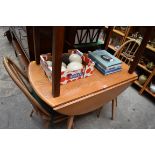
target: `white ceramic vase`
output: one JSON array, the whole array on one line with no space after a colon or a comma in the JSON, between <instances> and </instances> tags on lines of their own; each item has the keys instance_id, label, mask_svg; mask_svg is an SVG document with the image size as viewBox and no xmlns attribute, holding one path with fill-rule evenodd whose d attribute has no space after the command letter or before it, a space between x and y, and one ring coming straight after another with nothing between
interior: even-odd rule
<instances>
[{"instance_id":1,"label":"white ceramic vase","mask_svg":"<svg viewBox=\"0 0 155 155\"><path fill-rule=\"evenodd\" d=\"M82 59L81 58L78 54L71 54L69 57L70 62L77 62L82 63Z\"/></svg>"},{"instance_id":2,"label":"white ceramic vase","mask_svg":"<svg viewBox=\"0 0 155 155\"><path fill-rule=\"evenodd\" d=\"M153 93L155 93L155 84L151 83L150 86L150 91Z\"/></svg>"},{"instance_id":3,"label":"white ceramic vase","mask_svg":"<svg viewBox=\"0 0 155 155\"><path fill-rule=\"evenodd\" d=\"M67 70L70 71L78 70L83 68L82 64L78 62L74 62L76 61L69 63L67 66Z\"/></svg>"}]
</instances>

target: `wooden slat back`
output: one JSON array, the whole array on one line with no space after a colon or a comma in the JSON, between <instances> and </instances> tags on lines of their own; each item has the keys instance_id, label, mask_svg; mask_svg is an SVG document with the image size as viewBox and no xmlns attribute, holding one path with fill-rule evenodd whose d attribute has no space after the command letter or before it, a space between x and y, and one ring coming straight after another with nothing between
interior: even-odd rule
<instances>
[{"instance_id":1,"label":"wooden slat back","mask_svg":"<svg viewBox=\"0 0 155 155\"><path fill-rule=\"evenodd\" d=\"M35 109L35 110L41 114L43 114L49 116L51 115L43 108L42 107L35 98L31 95L30 90L31 89L28 85L28 84L30 85L29 81L27 77L18 67L12 60L6 57L3 58L3 63L6 70L12 79L25 95L31 103Z\"/></svg>"},{"instance_id":2,"label":"wooden slat back","mask_svg":"<svg viewBox=\"0 0 155 155\"><path fill-rule=\"evenodd\" d=\"M75 37L74 44L82 44L95 43L97 42L100 34L101 30L102 27L76 27L76 32Z\"/></svg>"},{"instance_id":3,"label":"wooden slat back","mask_svg":"<svg viewBox=\"0 0 155 155\"><path fill-rule=\"evenodd\" d=\"M118 50L114 55L127 64L130 65L130 62L133 61L133 60L138 49L140 45L140 43L134 39L130 39L132 40L129 40L122 44Z\"/></svg>"}]
</instances>

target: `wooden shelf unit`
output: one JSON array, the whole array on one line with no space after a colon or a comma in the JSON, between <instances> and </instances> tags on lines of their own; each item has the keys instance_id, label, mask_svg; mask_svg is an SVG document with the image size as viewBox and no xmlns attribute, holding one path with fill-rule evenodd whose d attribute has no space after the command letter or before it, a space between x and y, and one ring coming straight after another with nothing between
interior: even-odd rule
<instances>
[{"instance_id":1,"label":"wooden shelf unit","mask_svg":"<svg viewBox=\"0 0 155 155\"><path fill-rule=\"evenodd\" d=\"M143 87L138 81L137 79L134 83L141 88Z\"/></svg>"},{"instance_id":2,"label":"wooden shelf unit","mask_svg":"<svg viewBox=\"0 0 155 155\"><path fill-rule=\"evenodd\" d=\"M149 73L152 73L152 71L148 70L145 66L139 63L138 66L143 69Z\"/></svg>"},{"instance_id":3,"label":"wooden shelf unit","mask_svg":"<svg viewBox=\"0 0 155 155\"><path fill-rule=\"evenodd\" d=\"M141 94L145 91L147 92L154 97L155 97L155 93L154 95L149 89L148 86L152 79L155 74L155 67L153 71L147 69L146 66L142 65L143 64L138 63L138 66L149 74L148 78L144 85L140 85L140 82L139 84L138 80L134 82L135 84L141 88L140 90L140 94ZM126 29L125 33L124 33L119 30L113 29L113 33L115 33L119 35L120 36L122 36L122 42L123 44L126 40L127 39L133 39L133 38L128 36L130 29L130 27L127 27L127 31ZM155 52L155 47L154 49L151 45L147 44L146 49L148 49L153 52ZM114 51L115 52L118 50L112 45L110 44L109 43L108 48ZM134 61L132 60L130 59L130 61Z\"/></svg>"},{"instance_id":4,"label":"wooden shelf unit","mask_svg":"<svg viewBox=\"0 0 155 155\"><path fill-rule=\"evenodd\" d=\"M114 32L124 37L125 35L126 34L116 29L113 29L113 33Z\"/></svg>"},{"instance_id":5,"label":"wooden shelf unit","mask_svg":"<svg viewBox=\"0 0 155 155\"><path fill-rule=\"evenodd\" d=\"M116 52L117 50L114 46L109 44L108 47L109 48Z\"/></svg>"},{"instance_id":6,"label":"wooden shelf unit","mask_svg":"<svg viewBox=\"0 0 155 155\"><path fill-rule=\"evenodd\" d=\"M151 96L155 97L155 94L150 91L148 87L148 86L152 79L155 74L155 67L153 71L149 70L143 65L142 66L139 62L138 66L149 73L151 75L149 75L147 80L143 86L138 83L140 82L136 81L135 84L137 85L141 88L140 93L141 94L145 91L151 95ZM146 48L153 52L155 52L155 47L154 49L151 45L147 44ZM126 38L128 39L132 39L134 38L128 37Z\"/></svg>"},{"instance_id":7,"label":"wooden shelf unit","mask_svg":"<svg viewBox=\"0 0 155 155\"><path fill-rule=\"evenodd\" d=\"M130 30L130 26L129 28L128 25L125 31L126 32L123 32L114 28L113 28L112 32L113 31L112 35L113 33L117 34L117 35L122 37L121 44L126 40L126 36L127 37ZM114 46L110 44L109 43L108 48L111 49L116 52L118 50L114 47L116 46Z\"/></svg>"},{"instance_id":8,"label":"wooden shelf unit","mask_svg":"<svg viewBox=\"0 0 155 155\"><path fill-rule=\"evenodd\" d=\"M153 93L148 89L150 88L145 88L146 93L147 92L154 97L155 97L155 93Z\"/></svg>"},{"instance_id":9,"label":"wooden shelf unit","mask_svg":"<svg viewBox=\"0 0 155 155\"><path fill-rule=\"evenodd\" d=\"M141 94L145 91L146 91L151 95L154 97L155 97L155 93L153 93L149 90L148 86L152 80L152 79L155 75L155 67L154 69L150 74L148 78L144 84L141 90L140 89L140 94Z\"/></svg>"},{"instance_id":10,"label":"wooden shelf unit","mask_svg":"<svg viewBox=\"0 0 155 155\"><path fill-rule=\"evenodd\" d=\"M154 49L151 45L147 44L146 48L154 52L155 52L155 47Z\"/></svg>"},{"instance_id":11,"label":"wooden shelf unit","mask_svg":"<svg viewBox=\"0 0 155 155\"><path fill-rule=\"evenodd\" d=\"M145 67L147 66L141 65L143 64L138 63L138 66L149 73L151 73L153 72L149 70ZM133 60L134 59L128 58L126 57L126 58L132 62ZM126 55L120 54L123 55L125 58L125 56Z\"/></svg>"},{"instance_id":12,"label":"wooden shelf unit","mask_svg":"<svg viewBox=\"0 0 155 155\"><path fill-rule=\"evenodd\" d=\"M147 86L145 89L145 91L154 97L155 97L155 93L152 93ZM137 79L134 83L135 84L141 88L143 88L143 84L142 86L138 81ZM140 94L141 94L141 93L140 92Z\"/></svg>"},{"instance_id":13,"label":"wooden shelf unit","mask_svg":"<svg viewBox=\"0 0 155 155\"><path fill-rule=\"evenodd\" d=\"M148 78L144 84L145 85L141 85L138 81L137 79L134 83L141 88L140 93L141 94L142 94L144 90L148 92L148 93L154 97L155 97L155 94L150 91L148 87L148 85L152 79L155 74L155 67L153 71L148 70L145 66L139 63L138 62L138 66L142 69L149 73L150 75L149 74ZM129 60L134 61L132 59Z\"/></svg>"},{"instance_id":14,"label":"wooden shelf unit","mask_svg":"<svg viewBox=\"0 0 155 155\"><path fill-rule=\"evenodd\" d=\"M137 82L134 83L137 85L141 87L140 94L142 94L145 90L147 92L154 97L155 97L155 94L150 91L148 87L148 86L152 79L155 74L155 67L153 71L148 70L146 67L140 64L137 65L142 68L142 69L146 71L150 74L147 79L143 86L139 84L138 80Z\"/></svg>"},{"instance_id":15,"label":"wooden shelf unit","mask_svg":"<svg viewBox=\"0 0 155 155\"><path fill-rule=\"evenodd\" d=\"M155 48L148 44L147 44L146 48L152 51L153 52L155 52ZM125 38L129 39L133 39L134 38L128 37Z\"/></svg>"}]
</instances>

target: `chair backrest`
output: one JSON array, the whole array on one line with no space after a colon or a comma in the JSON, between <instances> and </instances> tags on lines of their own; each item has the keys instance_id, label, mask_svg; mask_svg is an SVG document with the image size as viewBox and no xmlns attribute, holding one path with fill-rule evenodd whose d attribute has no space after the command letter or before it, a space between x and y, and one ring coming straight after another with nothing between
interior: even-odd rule
<instances>
[{"instance_id":1,"label":"chair backrest","mask_svg":"<svg viewBox=\"0 0 155 155\"><path fill-rule=\"evenodd\" d=\"M38 102L35 98L31 95L30 90L31 89L29 85L30 85L29 81L27 77L19 68L12 60L6 57L3 58L3 63L6 70L12 79L25 95L28 99L36 111L40 113L42 115L50 116L50 115Z\"/></svg>"},{"instance_id":2,"label":"chair backrest","mask_svg":"<svg viewBox=\"0 0 155 155\"><path fill-rule=\"evenodd\" d=\"M140 42L134 39L130 39L132 40L129 40L123 43L118 50L114 55L121 60L127 64L130 65L130 62L132 62L138 49L140 45Z\"/></svg>"},{"instance_id":3,"label":"chair backrest","mask_svg":"<svg viewBox=\"0 0 155 155\"><path fill-rule=\"evenodd\" d=\"M87 46L87 45L91 46L92 43L97 43L99 38L99 36L103 27L101 26L78 26L74 27L66 27L65 32L65 43L68 49L76 48L74 46L78 45L82 45ZM94 44L93 45L94 47Z\"/></svg>"},{"instance_id":4,"label":"chair backrest","mask_svg":"<svg viewBox=\"0 0 155 155\"><path fill-rule=\"evenodd\" d=\"M74 43L75 45L78 44L83 44L96 43L98 40L101 30L102 27L97 27L93 26L95 27L91 26L93 27L89 26L79 26L81 27L76 27L76 31Z\"/></svg>"}]
</instances>

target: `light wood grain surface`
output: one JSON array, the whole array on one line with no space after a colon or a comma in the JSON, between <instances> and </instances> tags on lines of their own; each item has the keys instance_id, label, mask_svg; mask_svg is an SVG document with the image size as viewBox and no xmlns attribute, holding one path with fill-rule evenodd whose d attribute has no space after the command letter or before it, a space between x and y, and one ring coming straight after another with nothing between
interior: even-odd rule
<instances>
[{"instance_id":1,"label":"light wood grain surface","mask_svg":"<svg viewBox=\"0 0 155 155\"><path fill-rule=\"evenodd\" d=\"M113 74L107 75L106 76L102 74L97 70L95 68L94 74L90 77L84 79L80 79L76 81L70 82L65 85L61 85L60 92L60 96L55 98L52 97L52 85L50 81L49 81L40 65L37 65L34 60L29 64L28 71L28 76L31 84L34 89L39 96L49 105L54 108L58 108L58 107L81 98L104 90L108 90L111 88L117 87L122 84L124 83L128 83L132 82L137 79L137 75L135 73L131 74L128 73L128 71L129 67L125 64L123 62L122 67L122 71ZM114 90L117 91L117 90L118 89Z\"/></svg>"}]
</instances>

